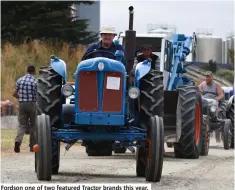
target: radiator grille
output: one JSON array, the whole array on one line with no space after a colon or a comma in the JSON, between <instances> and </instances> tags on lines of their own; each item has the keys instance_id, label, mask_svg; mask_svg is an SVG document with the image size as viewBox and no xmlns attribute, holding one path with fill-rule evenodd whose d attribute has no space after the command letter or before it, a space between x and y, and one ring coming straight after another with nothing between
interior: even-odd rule
<instances>
[{"instance_id":1,"label":"radiator grille","mask_svg":"<svg viewBox=\"0 0 235 190\"><path fill-rule=\"evenodd\" d=\"M79 76L79 89L78 87L79 93L79 102L78 106L80 110L85 111L98 111L98 91L97 76L97 72L93 71L88 71L90 72L80 72Z\"/></svg>"},{"instance_id":2,"label":"radiator grille","mask_svg":"<svg viewBox=\"0 0 235 190\"><path fill-rule=\"evenodd\" d=\"M122 74L117 72L106 72L105 75L104 82L103 93L102 110L104 112L121 112L122 106L122 87L123 89L122 83L123 81ZM107 81L109 77L116 77L120 78L120 85L118 90L108 89L107 88Z\"/></svg>"}]
</instances>

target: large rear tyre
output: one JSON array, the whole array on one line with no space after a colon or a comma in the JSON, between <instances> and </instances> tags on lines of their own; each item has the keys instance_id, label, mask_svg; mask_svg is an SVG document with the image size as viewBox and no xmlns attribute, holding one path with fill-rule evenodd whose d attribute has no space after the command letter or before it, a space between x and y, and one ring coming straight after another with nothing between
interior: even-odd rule
<instances>
[{"instance_id":1,"label":"large rear tyre","mask_svg":"<svg viewBox=\"0 0 235 190\"><path fill-rule=\"evenodd\" d=\"M52 156L52 173L53 175L57 175L59 173L60 159L60 141L52 141L53 145Z\"/></svg>"},{"instance_id":2,"label":"large rear tyre","mask_svg":"<svg viewBox=\"0 0 235 190\"><path fill-rule=\"evenodd\" d=\"M164 149L164 131L163 120L161 117L155 116L150 118L147 140L146 161L145 173L146 181L153 182L159 182L161 178L162 174L163 163Z\"/></svg>"},{"instance_id":3,"label":"large rear tyre","mask_svg":"<svg viewBox=\"0 0 235 190\"><path fill-rule=\"evenodd\" d=\"M203 156L207 156L209 152L210 138L209 120L209 116L205 115L203 115L203 124L201 130L201 146L200 155Z\"/></svg>"},{"instance_id":4,"label":"large rear tyre","mask_svg":"<svg viewBox=\"0 0 235 190\"><path fill-rule=\"evenodd\" d=\"M179 94L179 95L178 101L180 101L180 107L177 109L180 109L181 113L181 136L179 140L179 142L174 144L174 149L175 157L179 158L183 158L198 159L200 154L201 131L201 127L203 123L202 99L199 90L196 86L182 86L178 88Z\"/></svg>"},{"instance_id":5,"label":"large rear tyre","mask_svg":"<svg viewBox=\"0 0 235 190\"><path fill-rule=\"evenodd\" d=\"M139 118L141 118L140 121L140 127L143 128L147 129L148 127L149 119L157 114L159 117L163 117L164 113L164 99L163 80L163 76L162 72L154 70L151 70L149 73L140 80L140 113Z\"/></svg>"},{"instance_id":6,"label":"large rear tyre","mask_svg":"<svg viewBox=\"0 0 235 190\"><path fill-rule=\"evenodd\" d=\"M137 147L136 156L136 175L139 177L145 177L145 169L146 159L145 161L146 157L146 152L145 148L141 147Z\"/></svg>"},{"instance_id":7,"label":"large rear tyre","mask_svg":"<svg viewBox=\"0 0 235 190\"><path fill-rule=\"evenodd\" d=\"M36 166L37 176L38 180L43 181L49 181L51 180L52 172L52 140L51 135L50 118L48 115L42 114L38 116L37 127L37 137L39 150L36 154Z\"/></svg>"},{"instance_id":8,"label":"large rear tyre","mask_svg":"<svg viewBox=\"0 0 235 190\"><path fill-rule=\"evenodd\" d=\"M62 77L55 72L51 67L44 67L39 69L39 76L37 86L37 95L38 111L41 113L45 113L45 114L50 116L51 123L51 127L52 126L56 128L59 128L61 123L60 120L60 116L62 109L62 103L66 100L61 100Z\"/></svg>"}]
</instances>

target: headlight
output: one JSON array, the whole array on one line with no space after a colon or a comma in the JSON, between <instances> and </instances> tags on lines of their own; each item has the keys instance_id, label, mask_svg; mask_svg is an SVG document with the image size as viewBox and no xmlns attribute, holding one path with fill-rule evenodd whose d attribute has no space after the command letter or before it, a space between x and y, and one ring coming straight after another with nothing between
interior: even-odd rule
<instances>
[{"instance_id":1,"label":"headlight","mask_svg":"<svg viewBox=\"0 0 235 190\"><path fill-rule=\"evenodd\" d=\"M61 93L62 91L62 94L66 97L68 97L72 95L74 90L72 86L68 84L65 84L62 88Z\"/></svg>"},{"instance_id":2,"label":"headlight","mask_svg":"<svg viewBox=\"0 0 235 190\"><path fill-rule=\"evenodd\" d=\"M135 99L139 97L138 96L140 95L140 93L139 89L135 87L131 87L128 92L128 94L131 99Z\"/></svg>"},{"instance_id":3,"label":"headlight","mask_svg":"<svg viewBox=\"0 0 235 190\"><path fill-rule=\"evenodd\" d=\"M215 112L216 112L217 107L214 105L212 105L210 109L210 111L214 113Z\"/></svg>"}]
</instances>

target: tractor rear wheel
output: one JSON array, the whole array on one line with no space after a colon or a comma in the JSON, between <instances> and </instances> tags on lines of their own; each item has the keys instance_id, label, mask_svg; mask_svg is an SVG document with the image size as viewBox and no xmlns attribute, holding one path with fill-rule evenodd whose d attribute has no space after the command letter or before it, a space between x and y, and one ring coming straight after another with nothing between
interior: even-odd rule
<instances>
[{"instance_id":1,"label":"tractor rear wheel","mask_svg":"<svg viewBox=\"0 0 235 190\"><path fill-rule=\"evenodd\" d=\"M50 125L56 128L60 128L61 122L60 117L62 109L62 105L65 101L65 99L61 99L61 97L62 77L55 72L51 67L42 67L39 71L39 76L37 86L37 104L38 112L43 113L50 116ZM53 174L57 174L59 169L60 155L60 143L56 141L57 142L52 142L52 147L53 145L52 152L52 172Z\"/></svg>"},{"instance_id":2,"label":"tractor rear wheel","mask_svg":"<svg viewBox=\"0 0 235 190\"><path fill-rule=\"evenodd\" d=\"M140 122L140 127L143 128L147 129L148 127L149 119L157 114L159 117L163 117L164 113L164 99L163 80L163 76L162 72L154 70L151 70L149 73L140 80L140 116L139 114Z\"/></svg>"},{"instance_id":3,"label":"tractor rear wheel","mask_svg":"<svg viewBox=\"0 0 235 190\"><path fill-rule=\"evenodd\" d=\"M178 88L179 94L180 107L179 108L181 112L181 136L178 142L174 144L174 152L176 157L179 158L190 158L195 159L199 158L200 153L201 133L201 127L203 124L202 103L202 99L199 90L196 86L182 86Z\"/></svg>"},{"instance_id":4,"label":"tractor rear wheel","mask_svg":"<svg viewBox=\"0 0 235 190\"><path fill-rule=\"evenodd\" d=\"M146 151L144 147L137 147L136 156L136 173L137 177L145 177L145 168L146 158L145 154L146 156Z\"/></svg>"},{"instance_id":5,"label":"tractor rear wheel","mask_svg":"<svg viewBox=\"0 0 235 190\"><path fill-rule=\"evenodd\" d=\"M231 120L231 131L230 129L231 133L231 143L230 148L233 148L234 150L234 101L235 97L234 95L231 106L228 110L227 113L227 118Z\"/></svg>"},{"instance_id":6,"label":"tractor rear wheel","mask_svg":"<svg viewBox=\"0 0 235 190\"><path fill-rule=\"evenodd\" d=\"M203 124L201 128L201 146L200 155L205 156L207 156L209 152L210 135L209 122L209 116L205 115L203 115Z\"/></svg>"},{"instance_id":7,"label":"tractor rear wheel","mask_svg":"<svg viewBox=\"0 0 235 190\"><path fill-rule=\"evenodd\" d=\"M52 139L51 135L50 118L48 115L42 114L38 116L37 120L37 141L39 149L39 150L35 155L36 163L35 161L36 167L37 177L39 181L44 180L49 181L51 180L52 172Z\"/></svg>"}]
</instances>

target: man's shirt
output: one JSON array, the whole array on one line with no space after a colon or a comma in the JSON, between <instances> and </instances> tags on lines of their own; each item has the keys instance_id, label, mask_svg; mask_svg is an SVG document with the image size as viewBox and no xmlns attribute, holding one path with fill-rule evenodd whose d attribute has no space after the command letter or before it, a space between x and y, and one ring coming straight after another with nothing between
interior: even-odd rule
<instances>
[{"instance_id":1,"label":"man's shirt","mask_svg":"<svg viewBox=\"0 0 235 190\"><path fill-rule=\"evenodd\" d=\"M15 87L18 92L19 98L19 102L32 102L32 101L36 102L37 84L37 83L33 75L29 74L26 74L26 75L17 80L16 85L16 87Z\"/></svg>"},{"instance_id":2,"label":"man's shirt","mask_svg":"<svg viewBox=\"0 0 235 190\"><path fill-rule=\"evenodd\" d=\"M158 56L154 54L151 54L150 57L152 60L151 65L151 69L157 69L155 67L157 66L155 65L158 58ZM142 62L146 60L146 59L143 54L139 55L137 58L138 62Z\"/></svg>"},{"instance_id":3,"label":"man's shirt","mask_svg":"<svg viewBox=\"0 0 235 190\"><path fill-rule=\"evenodd\" d=\"M92 45L89 45L87 49L82 58L83 61L85 57L88 53L89 53L95 50L95 49L98 50L107 51L112 53L115 54L116 51L119 50L123 51L124 53L124 49L122 45L118 44L112 43L112 46L109 48L103 48L101 44L101 40L100 42L91 44ZM114 56L111 55L111 54L103 52L97 52L92 54L93 57L104 57L112 59L114 59Z\"/></svg>"}]
</instances>

